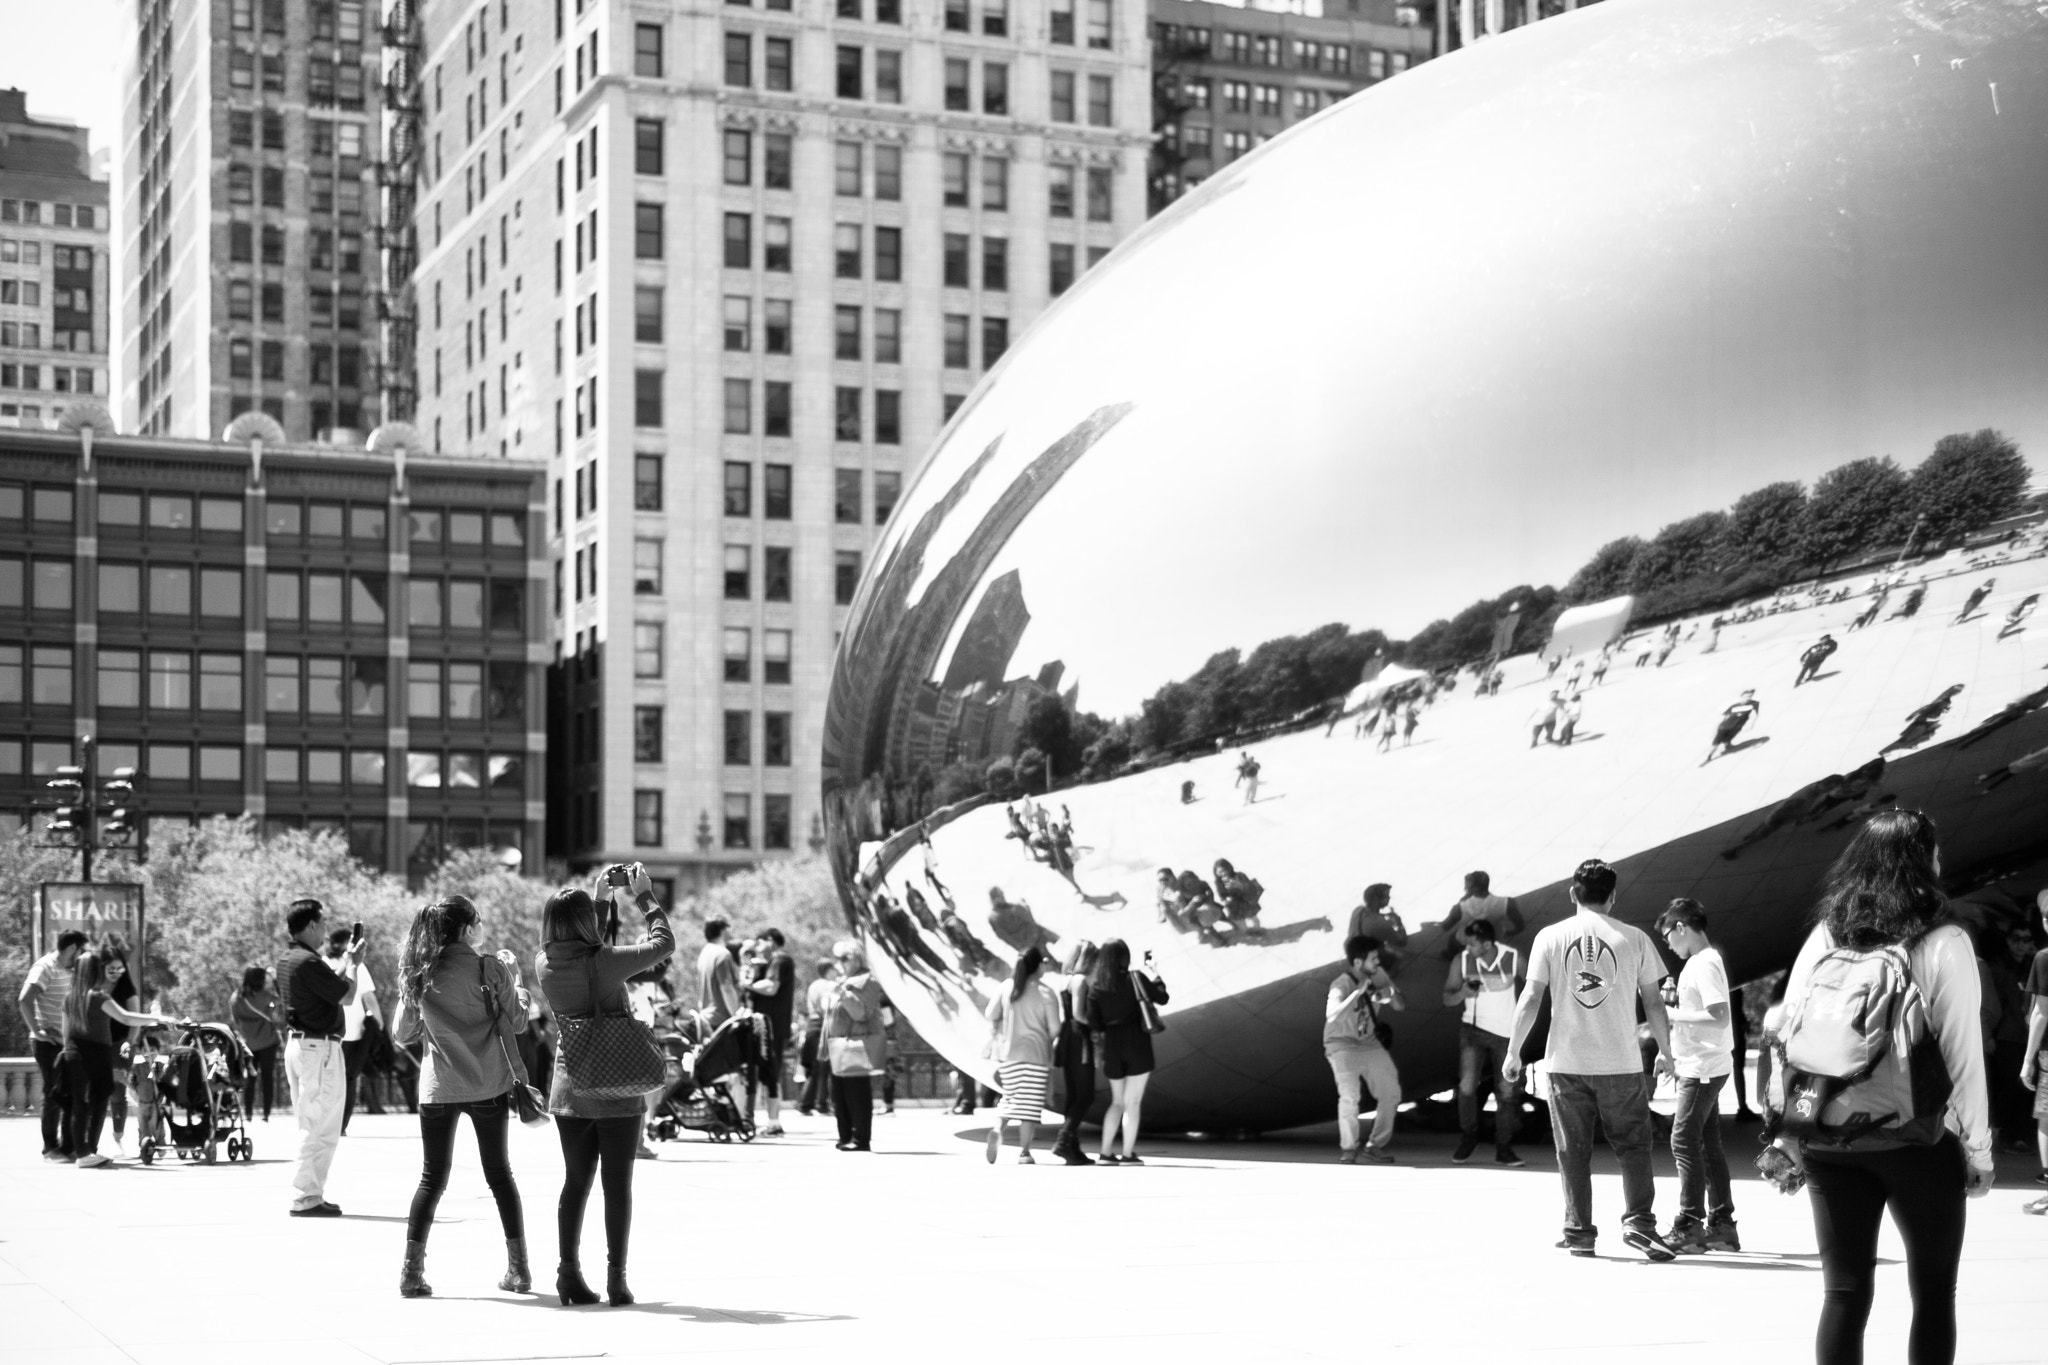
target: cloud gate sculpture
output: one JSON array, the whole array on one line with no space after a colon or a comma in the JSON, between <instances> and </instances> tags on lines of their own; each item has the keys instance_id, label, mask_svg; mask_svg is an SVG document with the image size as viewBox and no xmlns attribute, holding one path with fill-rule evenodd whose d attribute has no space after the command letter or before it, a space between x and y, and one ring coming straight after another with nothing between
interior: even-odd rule
<instances>
[{"instance_id":1,"label":"cloud gate sculpture","mask_svg":"<svg viewBox=\"0 0 2048 1365\"><path fill-rule=\"evenodd\" d=\"M991 1077L980 1007L1031 941L1120 938L1154 954L1173 994L1146 1109L1148 1127L1260 1130L1328 1117L1334 1094L1319 1042L1324 994L1364 887L1384 882L1410 930L1395 1048L1411 1097L1452 1082L1458 1012L1441 1007L1445 914L1477 868L1538 927L1570 912L1563 886L1579 859L1601 855L1621 870L1620 915L1645 925L1677 894L1704 901L1738 981L1790 962L1821 875L1863 813L1898 802L1935 815L1958 888L2022 876L2048 860L2048 633L2029 614L2048 572L2034 537L1992 548L1923 543L1730 606L1639 619L1596 684L1583 651L1552 672L1542 634L1504 625L1499 685L1483 696L1470 670L1414 712L1378 704L1422 689L1400 665L1368 658L1321 707L1255 730L1205 678L1220 655L1337 622L1400 639L1516 584L1563 583L1599 546L1870 455L1916 462L1944 434L1996 427L2027 448L2048 437L2048 21L2032 6L1911 0L1617 0L1492 39L1357 95L1228 168L1128 240L1032 329L955 418L886 531L844 632L824 735L829 848L844 899L895 1002L958 1064ZM1159 904L1160 868L1212 881L1218 858L1259 880L1263 898L1210 917ZM1135 720L1077 770L1052 755L1082 714ZM1533 738L1533 715L1560 686L1582 695L1572 744ZM1761 709L1728 751L1702 764L1725 709L1750 689ZM1802 652L1825 632L1841 647L1796 688ZM1260 764L1254 800L1240 774L1245 751Z\"/></svg>"}]
</instances>

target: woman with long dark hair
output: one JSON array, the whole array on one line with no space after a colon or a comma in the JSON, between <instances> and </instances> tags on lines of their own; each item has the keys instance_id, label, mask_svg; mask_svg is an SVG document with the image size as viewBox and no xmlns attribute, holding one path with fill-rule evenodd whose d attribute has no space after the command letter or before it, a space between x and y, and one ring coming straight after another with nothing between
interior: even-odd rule
<instances>
[{"instance_id":1,"label":"woman with long dark hair","mask_svg":"<svg viewBox=\"0 0 2048 1365\"><path fill-rule=\"evenodd\" d=\"M1094 1098L1096 1062L1092 1026L1087 1014L1087 980L1099 957L1099 949L1090 940L1078 939L1070 946L1061 968L1066 976L1060 990L1061 1018L1056 1050L1062 1077L1062 1123L1052 1151L1068 1165L1088 1166L1096 1163L1081 1150L1081 1125Z\"/></svg>"},{"instance_id":2,"label":"woman with long dark hair","mask_svg":"<svg viewBox=\"0 0 2048 1365\"><path fill-rule=\"evenodd\" d=\"M1969 935L1951 919L1940 884L1940 861L1934 823L1918 811L1885 811L1869 818L1829 871L1814 928L1789 974L1786 995L1788 1036L1796 1036L1816 967L1834 949L1902 948L1952 1087L1943 1131L1932 1146L1881 1135L1846 1141L1776 1137L1774 1146L1805 1170L1824 1276L1824 1301L1815 1343L1818 1365L1855 1365L1863 1359L1863 1335L1873 1300L1877 1246L1884 1213L1889 1210L1905 1245L1914 1311L1907 1352L1912 1365L1945 1365L1955 1357L1955 1288L1964 1232L1966 1198L1987 1194L1993 1182L1992 1147L1979 1013L1980 983Z\"/></svg>"},{"instance_id":3,"label":"woman with long dark hair","mask_svg":"<svg viewBox=\"0 0 2048 1365\"><path fill-rule=\"evenodd\" d=\"M1058 997L1041 977L1047 960L1044 948L1035 945L1025 950L1015 968L1009 990L998 992L988 1008L1002 1099L986 1141L987 1162L995 1163L1008 1123L1016 1121L1020 1134L1019 1164L1036 1164L1031 1151L1037 1126L1046 1104L1054 1038L1062 1019Z\"/></svg>"},{"instance_id":4,"label":"woman with long dark hair","mask_svg":"<svg viewBox=\"0 0 2048 1365\"><path fill-rule=\"evenodd\" d=\"M1150 970L1133 970L1128 944L1114 937L1103 942L1084 993L1085 1015L1100 1033L1099 1059L1111 1088L1111 1100L1103 1120L1099 1162L1106 1165L1144 1165L1135 1150L1141 1120L1142 1099L1155 1062L1151 1034L1137 996L1140 988L1154 1007L1169 1003L1166 985ZM1120 1158L1114 1149L1119 1129L1122 1133L1122 1153Z\"/></svg>"},{"instance_id":5,"label":"woman with long dark hair","mask_svg":"<svg viewBox=\"0 0 2048 1365\"><path fill-rule=\"evenodd\" d=\"M109 1113L116 1151L125 1152L124 1141L127 1120L132 1052L131 1027L117 1020L110 1025L110 1035L113 1045L113 1081L109 1094ZM131 970L127 945L121 934L109 932L103 936L98 951L103 961L110 999L125 1009L131 1007L140 995L139 984Z\"/></svg>"},{"instance_id":6,"label":"woman with long dark hair","mask_svg":"<svg viewBox=\"0 0 2048 1365\"><path fill-rule=\"evenodd\" d=\"M130 1011L112 999L115 982L108 974L108 960L96 952L85 952L77 958L71 990L65 1001L65 1031L62 1060L71 1107L79 1168L106 1166L110 1159L98 1153L98 1144L114 1079L115 1050L111 1029L116 1022L135 1028L166 1026L178 1022L160 1014Z\"/></svg>"},{"instance_id":7,"label":"woman with long dark hair","mask_svg":"<svg viewBox=\"0 0 2048 1365\"><path fill-rule=\"evenodd\" d=\"M276 1067L282 1023L281 1006L277 996L268 986L268 971L258 964L244 969L241 986L231 1001L230 1014L232 1024L255 1060L244 1082L244 1113L254 1117L257 1096L260 1088L263 1120L270 1120L274 1102Z\"/></svg>"},{"instance_id":8,"label":"woman with long dark hair","mask_svg":"<svg viewBox=\"0 0 2048 1365\"><path fill-rule=\"evenodd\" d=\"M608 1259L607 1296L614 1307L635 1302L626 1280L635 1156L646 1111L642 1097L603 1098L578 1092L565 1063L554 1066L548 1109L555 1119L566 1171L558 1205L559 1256L556 1289L561 1306L596 1304L598 1297L584 1281L580 1260L581 1227L591 1188L601 1169ZM628 1014L627 980L668 960L675 950L673 933L643 865L632 864L623 885L600 880L600 892L611 902L631 899L644 914L646 930L643 942L626 947L617 946L617 910L601 916L599 902L581 888L564 888L550 897L543 911L542 947L535 960L535 974L553 1015Z\"/></svg>"},{"instance_id":9,"label":"woman with long dark hair","mask_svg":"<svg viewBox=\"0 0 2048 1365\"><path fill-rule=\"evenodd\" d=\"M425 1243L451 1171L456 1127L463 1113L471 1118L487 1183L496 1203L507 1250L507 1267L497 1286L521 1294L531 1289L521 1201L509 1160L508 1133L513 1087L525 1082L510 1063L508 1039L525 1027L526 1017L511 971L501 958L481 956L472 945L480 922L477 909L467 897L453 894L422 908L411 923L400 957L400 1005L393 1035L401 1042L423 1042L418 1111L424 1156L421 1178L411 1203L399 1293L408 1298L432 1294L423 1277Z\"/></svg>"}]
</instances>

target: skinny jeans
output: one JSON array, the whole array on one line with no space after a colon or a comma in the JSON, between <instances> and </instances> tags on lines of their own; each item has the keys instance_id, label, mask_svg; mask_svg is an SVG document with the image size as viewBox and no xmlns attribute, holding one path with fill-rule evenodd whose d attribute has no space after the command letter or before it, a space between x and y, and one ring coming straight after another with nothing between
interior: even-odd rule
<instances>
[{"instance_id":1,"label":"skinny jeans","mask_svg":"<svg viewBox=\"0 0 2048 1365\"><path fill-rule=\"evenodd\" d=\"M62 1056L70 1107L74 1154L81 1159L96 1154L114 1084L113 1068L114 1050L112 1046L75 1038L67 1041Z\"/></svg>"},{"instance_id":2,"label":"skinny jeans","mask_svg":"<svg viewBox=\"0 0 2048 1365\"><path fill-rule=\"evenodd\" d=\"M557 1114L555 1120L564 1162L564 1181L558 1204L558 1235L560 1264L566 1268L580 1268L580 1242L584 1215L591 1190L601 1171L608 1264L615 1268L625 1268L630 1237L634 1167L644 1119L640 1114L591 1119Z\"/></svg>"},{"instance_id":3,"label":"skinny jeans","mask_svg":"<svg viewBox=\"0 0 2048 1365\"><path fill-rule=\"evenodd\" d=\"M262 1104L262 1117L267 1121L271 1116L275 1098L276 1066L279 1048L274 1044L268 1047L254 1050L252 1066L244 1081L244 1117L255 1117L256 1099L260 1089Z\"/></svg>"},{"instance_id":4,"label":"skinny jeans","mask_svg":"<svg viewBox=\"0 0 2048 1365\"><path fill-rule=\"evenodd\" d=\"M439 1201L446 1188L452 1168L455 1134L459 1117L467 1112L476 1136L485 1177L497 1206L503 1234L508 1239L524 1238L523 1210L509 1160L508 1139L509 1104L506 1096L486 1100L458 1103L427 1103L420 1106L419 1118L424 1154L421 1180L412 1198L407 1225L408 1241L426 1242Z\"/></svg>"},{"instance_id":5,"label":"skinny jeans","mask_svg":"<svg viewBox=\"0 0 2048 1365\"><path fill-rule=\"evenodd\" d=\"M1952 1365L1957 1341L1955 1295L1966 1220L1966 1160L1959 1139L1947 1133L1938 1144L1864 1152L1805 1149L1804 1157L1823 1275L1823 1305L1816 1336L1816 1365L1862 1365L1864 1332L1874 1298L1879 1231L1888 1209L1904 1243L1913 1313L1907 1344L1908 1365Z\"/></svg>"},{"instance_id":6,"label":"skinny jeans","mask_svg":"<svg viewBox=\"0 0 2048 1365\"><path fill-rule=\"evenodd\" d=\"M76 1143L61 1044L37 1040L33 1044L33 1053L42 1080L41 1130L43 1149L47 1152L75 1153Z\"/></svg>"}]
</instances>

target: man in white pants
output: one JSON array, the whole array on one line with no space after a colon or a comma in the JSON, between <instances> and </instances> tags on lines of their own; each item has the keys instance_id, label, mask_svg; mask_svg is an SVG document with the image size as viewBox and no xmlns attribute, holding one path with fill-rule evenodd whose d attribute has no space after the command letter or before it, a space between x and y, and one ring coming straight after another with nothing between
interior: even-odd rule
<instances>
[{"instance_id":1,"label":"man in white pants","mask_svg":"<svg viewBox=\"0 0 2048 1365\"><path fill-rule=\"evenodd\" d=\"M322 959L322 905L314 898L295 900L285 920L291 945L277 966L277 983L287 1025L284 1060L300 1142L294 1178L295 1197L289 1214L295 1217L340 1217L341 1208L325 1199L324 1190L342 1126L346 1081L343 1041L346 1008L358 991L357 965L362 948L360 939L352 940L335 969Z\"/></svg>"}]
</instances>

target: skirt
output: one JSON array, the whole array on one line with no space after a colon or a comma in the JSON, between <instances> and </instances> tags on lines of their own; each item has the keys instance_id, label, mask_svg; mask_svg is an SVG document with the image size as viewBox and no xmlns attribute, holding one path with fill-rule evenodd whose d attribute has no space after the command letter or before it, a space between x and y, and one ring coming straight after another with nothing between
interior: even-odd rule
<instances>
[{"instance_id":1,"label":"skirt","mask_svg":"<svg viewBox=\"0 0 2048 1365\"><path fill-rule=\"evenodd\" d=\"M1050 1067L1027 1062L1005 1062L998 1067L998 1082L1003 1095L997 1111L1004 1118L1036 1123L1041 1120L1046 1106Z\"/></svg>"}]
</instances>

